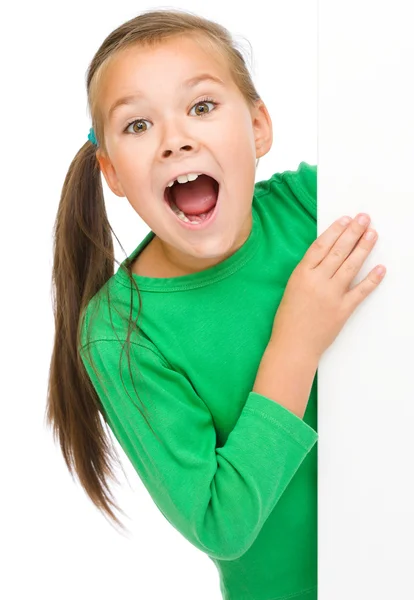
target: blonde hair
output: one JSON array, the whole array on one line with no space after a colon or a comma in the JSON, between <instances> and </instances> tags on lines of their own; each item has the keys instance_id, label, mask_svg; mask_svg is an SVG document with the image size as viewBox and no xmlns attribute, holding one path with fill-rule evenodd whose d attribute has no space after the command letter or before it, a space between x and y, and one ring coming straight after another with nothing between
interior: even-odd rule
<instances>
[{"instance_id":1,"label":"blonde hair","mask_svg":"<svg viewBox=\"0 0 414 600\"><path fill-rule=\"evenodd\" d=\"M113 231L107 218L99 164L96 157L96 147L87 140L74 157L64 181L54 228L54 256L52 274L52 284L54 300L55 334L49 377L46 419L60 445L67 466L71 474L75 471L84 490L95 505L104 515L124 529L112 508L120 509L113 500L106 477L115 479L110 461L116 459L115 448L109 444L110 438L105 431L100 416L104 412L98 396L87 374L80 356L84 311L91 299L114 273L115 260L112 236ZM88 104L96 137L102 152L106 152L104 133L104 121L99 102L99 91L107 69L113 59L122 51L133 46L154 45L175 36L194 36L202 43L211 44L228 62L233 79L249 106L253 106L259 98L242 54L237 48L229 32L219 24L187 12L157 10L143 13L121 25L107 36L92 59L87 72L87 90ZM136 289L141 307L140 294L130 268L130 262L126 259L125 268L132 284ZM137 324L130 319L126 343L129 349L130 332ZM127 352L130 372L130 358Z\"/></svg>"}]
</instances>

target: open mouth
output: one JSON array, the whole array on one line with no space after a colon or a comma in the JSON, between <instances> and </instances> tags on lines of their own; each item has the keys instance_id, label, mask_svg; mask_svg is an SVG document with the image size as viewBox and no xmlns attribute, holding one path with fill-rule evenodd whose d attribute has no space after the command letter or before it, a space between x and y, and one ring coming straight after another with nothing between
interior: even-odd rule
<instances>
[{"instance_id":1,"label":"open mouth","mask_svg":"<svg viewBox=\"0 0 414 600\"><path fill-rule=\"evenodd\" d=\"M166 188L164 192L164 198L167 204L181 222L186 224L195 226L203 224L210 220L214 213L217 205L219 193L219 183L213 178L207 175L201 174L196 179L185 183L174 182L173 186Z\"/></svg>"}]
</instances>

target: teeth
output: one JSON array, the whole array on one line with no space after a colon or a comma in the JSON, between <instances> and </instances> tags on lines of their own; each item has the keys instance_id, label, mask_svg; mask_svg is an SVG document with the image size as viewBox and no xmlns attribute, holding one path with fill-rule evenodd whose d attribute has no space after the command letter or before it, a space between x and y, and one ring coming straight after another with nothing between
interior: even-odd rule
<instances>
[{"instance_id":1,"label":"teeth","mask_svg":"<svg viewBox=\"0 0 414 600\"><path fill-rule=\"evenodd\" d=\"M178 183L185 183L189 181L193 181L197 179L198 178L198 174L194 173L190 173L190 174L179 176L177 179Z\"/></svg>"},{"instance_id":2,"label":"teeth","mask_svg":"<svg viewBox=\"0 0 414 600\"><path fill-rule=\"evenodd\" d=\"M193 222L198 223L203 221L207 217L195 218L195 217L191 220L173 203L170 204L171 208L176 215L184 222ZM202 175L202 173L190 173L186 175L182 175L177 178L177 182L180 184L183 184L189 181L193 181L197 179L199 175ZM167 187L172 187L176 181L174 180L167 184Z\"/></svg>"},{"instance_id":3,"label":"teeth","mask_svg":"<svg viewBox=\"0 0 414 600\"><path fill-rule=\"evenodd\" d=\"M190 222L190 221L180 209L174 204L172 204L171 207L173 211L181 220L186 222Z\"/></svg>"},{"instance_id":4,"label":"teeth","mask_svg":"<svg viewBox=\"0 0 414 600\"><path fill-rule=\"evenodd\" d=\"M203 174L201 173L190 173L186 175L182 175L177 178L178 183L183 184L183 183L187 183L189 181L193 181L197 179L199 175ZM167 187L172 187L174 184L176 180L173 180L167 184Z\"/></svg>"},{"instance_id":5,"label":"teeth","mask_svg":"<svg viewBox=\"0 0 414 600\"><path fill-rule=\"evenodd\" d=\"M200 216L194 216L190 219L174 204L172 204L171 207L173 211L180 219L181 220L185 222L196 223L200 223L207 219L207 215L205 214L204 214L199 217Z\"/></svg>"}]
</instances>

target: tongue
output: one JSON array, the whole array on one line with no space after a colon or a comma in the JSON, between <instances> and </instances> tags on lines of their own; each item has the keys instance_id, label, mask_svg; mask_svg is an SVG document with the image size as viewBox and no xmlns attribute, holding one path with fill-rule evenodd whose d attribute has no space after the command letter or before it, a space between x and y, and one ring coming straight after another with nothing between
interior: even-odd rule
<instances>
[{"instance_id":1,"label":"tongue","mask_svg":"<svg viewBox=\"0 0 414 600\"><path fill-rule=\"evenodd\" d=\"M217 203L217 184L215 180L206 175L201 175L194 181L190 181L184 184L177 183L171 187L171 195L177 207L186 215L197 215L208 212Z\"/></svg>"}]
</instances>

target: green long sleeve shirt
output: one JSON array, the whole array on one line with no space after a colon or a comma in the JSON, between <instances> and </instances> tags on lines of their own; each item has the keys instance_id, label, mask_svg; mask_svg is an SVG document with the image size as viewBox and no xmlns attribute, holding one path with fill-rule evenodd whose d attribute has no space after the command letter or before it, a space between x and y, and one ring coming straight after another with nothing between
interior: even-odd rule
<instances>
[{"instance_id":1,"label":"green long sleeve shirt","mask_svg":"<svg viewBox=\"0 0 414 600\"><path fill-rule=\"evenodd\" d=\"M138 295L120 267L88 304L86 324L82 332L81 357L102 404L102 414L162 514L187 540L214 561L219 573L223 600L317 600L317 378L316 374L303 420L273 400L252 391L259 365L270 337L274 318L290 275L316 237L317 167L301 162L297 170L279 173L255 185L252 207L253 225L249 238L231 257L201 272L175 278L152 278L133 275L140 291L142 307L137 329L130 336L131 373L124 348L132 301L132 319L138 315ZM148 244L155 234L151 230L129 257L133 259ZM92 369L86 350L87 338L97 373ZM148 427L143 410L153 430Z\"/></svg>"}]
</instances>

